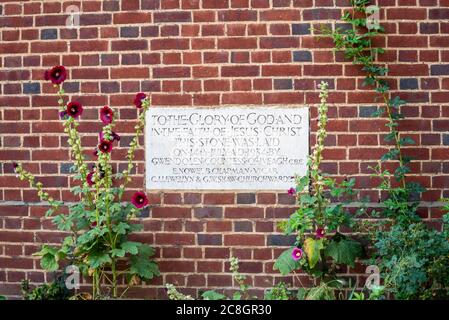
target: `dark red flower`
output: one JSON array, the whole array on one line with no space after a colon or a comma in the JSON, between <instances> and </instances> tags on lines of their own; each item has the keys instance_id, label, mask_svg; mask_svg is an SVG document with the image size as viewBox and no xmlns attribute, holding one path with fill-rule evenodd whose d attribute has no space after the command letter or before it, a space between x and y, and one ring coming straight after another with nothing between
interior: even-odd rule
<instances>
[{"instance_id":1,"label":"dark red flower","mask_svg":"<svg viewBox=\"0 0 449 320\"><path fill-rule=\"evenodd\" d=\"M134 103L137 108L142 108L142 99L143 101L146 97L147 96L143 93L137 93L134 100Z\"/></svg>"},{"instance_id":2,"label":"dark red flower","mask_svg":"<svg viewBox=\"0 0 449 320\"><path fill-rule=\"evenodd\" d=\"M120 137L117 133L113 132L112 131L113 142L115 140L116 141L120 141Z\"/></svg>"},{"instance_id":3,"label":"dark red flower","mask_svg":"<svg viewBox=\"0 0 449 320\"><path fill-rule=\"evenodd\" d=\"M92 180L94 173L92 170L91 173L90 171L86 178L86 181L91 188L94 184L94 181Z\"/></svg>"},{"instance_id":4,"label":"dark red flower","mask_svg":"<svg viewBox=\"0 0 449 320\"><path fill-rule=\"evenodd\" d=\"M68 115L74 118L81 116L83 109L82 105L78 102L76 101L72 101L67 104L66 113Z\"/></svg>"},{"instance_id":5,"label":"dark red flower","mask_svg":"<svg viewBox=\"0 0 449 320\"><path fill-rule=\"evenodd\" d=\"M113 132L112 133L112 140L110 141L120 141L120 137L117 133ZM99 135L100 140L103 140L104 139L104 135L103 132L100 132Z\"/></svg>"},{"instance_id":6,"label":"dark red flower","mask_svg":"<svg viewBox=\"0 0 449 320\"><path fill-rule=\"evenodd\" d=\"M104 106L100 111L100 117L101 121L105 124L109 124L112 123L114 113L112 109L107 106Z\"/></svg>"},{"instance_id":7,"label":"dark red flower","mask_svg":"<svg viewBox=\"0 0 449 320\"><path fill-rule=\"evenodd\" d=\"M293 196L296 195L296 189L292 187L293 188L291 188L287 191L289 195Z\"/></svg>"},{"instance_id":8,"label":"dark red flower","mask_svg":"<svg viewBox=\"0 0 449 320\"><path fill-rule=\"evenodd\" d=\"M98 157L98 151L99 153L98 148L95 148L92 152L92 154L94 157Z\"/></svg>"},{"instance_id":9,"label":"dark red flower","mask_svg":"<svg viewBox=\"0 0 449 320\"><path fill-rule=\"evenodd\" d=\"M317 239L320 239L324 237L325 235L325 230L322 228L317 228L316 232L315 234Z\"/></svg>"},{"instance_id":10,"label":"dark red flower","mask_svg":"<svg viewBox=\"0 0 449 320\"><path fill-rule=\"evenodd\" d=\"M64 66L56 66L51 69L45 72L44 75L45 80L49 80L54 84L59 84L63 83L66 79L67 75L67 72Z\"/></svg>"},{"instance_id":11,"label":"dark red flower","mask_svg":"<svg viewBox=\"0 0 449 320\"><path fill-rule=\"evenodd\" d=\"M110 153L112 150L113 144L112 146L112 141L107 140L103 139L104 140L101 140L98 146L98 150L104 153Z\"/></svg>"},{"instance_id":12,"label":"dark red flower","mask_svg":"<svg viewBox=\"0 0 449 320\"><path fill-rule=\"evenodd\" d=\"M97 222L95 221L91 223L91 227L95 228L97 226Z\"/></svg>"},{"instance_id":13,"label":"dark red flower","mask_svg":"<svg viewBox=\"0 0 449 320\"><path fill-rule=\"evenodd\" d=\"M145 207L148 203L148 199L145 193L143 192L136 192L132 197L131 201L134 206L138 208L142 208Z\"/></svg>"}]
</instances>

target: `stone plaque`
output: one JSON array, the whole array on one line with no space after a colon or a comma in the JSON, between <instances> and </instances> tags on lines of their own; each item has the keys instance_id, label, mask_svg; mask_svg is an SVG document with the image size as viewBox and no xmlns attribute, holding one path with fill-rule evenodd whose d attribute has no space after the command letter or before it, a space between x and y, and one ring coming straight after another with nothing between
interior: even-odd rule
<instances>
[{"instance_id":1,"label":"stone plaque","mask_svg":"<svg viewBox=\"0 0 449 320\"><path fill-rule=\"evenodd\" d=\"M145 141L146 169L146 188L150 190L159 190L163 189L176 190L286 190L294 185L294 174L305 174L309 145L308 107L288 108L266 107L254 108L250 107L232 108L150 108L147 114Z\"/></svg>"}]
</instances>

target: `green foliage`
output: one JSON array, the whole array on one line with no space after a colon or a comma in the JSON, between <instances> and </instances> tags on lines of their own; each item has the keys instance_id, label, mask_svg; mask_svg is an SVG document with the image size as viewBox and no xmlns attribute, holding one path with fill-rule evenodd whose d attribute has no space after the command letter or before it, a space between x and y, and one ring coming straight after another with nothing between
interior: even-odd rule
<instances>
[{"instance_id":1,"label":"green foliage","mask_svg":"<svg viewBox=\"0 0 449 320\"><path fill-rule=\"evenodd\" d=\"M304 250L307 255L309 267L313 269L318 262L321 261L321 252L324 248L323 241L323 239L320 239L306 238L303 245L304 246Z\"/></svg>"},{"instance_id":2,"label":"green foliage","mask_svg":"<svg viewBox=\"0 0 449 320\"><path fill-rule=\"evenodd\" d=\"M323 282L322 284L316 287L309 289L305 298L307 300L335 300L336 298L335 294L334 289Z\"/></svg>"},{"instance_id":3,"label":"green foliage","mask_svg":"<svg viewBox=\"0 0 449 320\"><path fill-rule=\"evenodd\" d=\"M281 283L276 284L274 288L271 289L266 291L264 298L264 300L289 300L293 295L293 294L289 288L288 285L283 282L279 282Z\"/></svg>"},{"instance_id":4,"label":"green foliage","mask_svg":"<svg viewBox=\"0 0 449 320\"><path fill-rule=\"evenodd\" d=\"M58 276L55 281L53 281L50 283L41 285L36 287L32 289L28 280L23 280L21 283L21 287L23 298L26 300L66 300L71 297L72 293L65 285L65 276Z\"/></svg>"},{"instance_id":5,"label":"green foliage","mask_svg":"<svg viewBox=\"0 0 449 320\"><path fill-rule=\"evenodd\" d=\"M297 297L298 300L336 300L335 290L342 288L343 281L335 279L330 281L322 281L318 286L311 288L305 289L307 288L301 288L298 290Z\"/></svg>"},{"instance_id":6,"label":"green foliage","mask_svg":"<svg viewBox=\"0 0 449 320\"><path fill-rule=\"evenodd\" d=\"M274 270L278 270L280 271L282 275L286 275L290 273L295 270L299 269L301 265L304 260L299 260L295 261L292 257L292 253L294 248L290 248L286 250L277 258L273 267Z\"/></svg>"},{"instance_id":7,"label":"green foliage","mask_svg":"<svg viewBox=\"0 0 449 320\"><path fill-rule=\"evenodd\" d=\"M368 297L366 297L365 292L355 292L355 287L348 298L348 300L384 300L385 298L384 294L385 288L384 286L380 286L372 285L373 286L369 289L369 293Z\"/></svg>"},{"instance_id":8,"label":"green foliage","mask_svg":"<svg viewBox=\"0 0 449 320\"><path fill-rule=\"evenodd\" d=\"M401 109L407 103L398 96L393 96L390 92L390 88L386 80L382 78L387 75L388 69L381 65L375 63L376 56L383 53L385 49L373 47L373 39L381 35L384 30L381 26L372 25L367 23L367 18L373 13L373 9L379 11L378 7L370 6L370 1L351 0L353 11L344 13L341 19L352 25L352 28L331 30L327 28L322 28L322 34L333 39L336 50L344 52L347 59L352 60L354 64L361 65L361 69L366 73L364 84L371 86L380 96L385 106L380 108L373 115L377 117L387 116L388 121L386 125L390 131L385 137L385 141L393 146L380 159L381 163L385 162L397 162L397 167L393 173L381 169L381 164L376 167L375 173L381 180L380 189L386 192L390 197L384 202L385 208L382 212L383 216L393 219L395 223L406 224L416 222L418 218L416 212L417 202L410 203L412 196L424 192L424 188L415 183L406 182L406 176L410 171L409 165L411 158L404 156L403 151L404 147L414 144L413 138L401 135L398 130L400 120L404 118ZM398 183L393 185L392 180Z\"/></svg>"},{"instance_id":9,"label":"green foliage","mask_svg":"<svg viewBox=\"0 0 449 320\"><path fill-rule=\"evenodd\" d=\"M40 264L43 269L49 271L54 271L58 270L59 266L58 261L59 261L59 257L60 255L58 249L44 245L43 245L40 251L33 254L37 256L41 256Z\"/></svg>"},{"instance_id":10,"label":"green foliage","mask_svg":"<svg viewBox=\"0 0 449 320\"><path fill-rule=\"evenodd\" d=\"M222 294L218 293L217 292L212 290L207 290L209 291L206 291L201 295L204 300L226 300L226 296Z\"/></svg>"},{"instance_id":11,"label":"green foliage","mask_svg":"<svg viewBox=\"0 0 449 320\"><path fill-rule=\"evenodd\" d=\"M403 149L414 144L413 138L401 135L398 130L400 121L405 118L402 112L406 102L398 96L391 94L389 85L384 78L389 70L382 65L375 63L376 56L385 52L382 48L372 47L374 37L380 36L384 30L381 26L374 27L367 23L367 17L372 14L368 0L351 0L353 11L344 13L342 19L353 26L352 28L331 30L324 27L321 33L333 39L336 50L345 52L345 57L360 67L366 74L364 84L372 87L384 103L372 116L387 118L386 126L390 132L384 136L386 143L392 146L381 158L379 163L374 169L374 175L380 179L379 189L389 196L383 201L381 209L373 213L373 217L388 218L377 223L364 224L374 243L374 247L378 249L369 263L377 263L386 284L385 289L391 292L399 299L426 299L448 293L441 289L448 286L448 240L447 228L440 232L428 228L422 223L417 211L420 195L426 190L417 183L407 182L407 176L410 172L410 163L413 158L403 155ZM383 169L386 162L398 164L393 172ZM447 223L449 218L445 217L442 221ZM357 298L365 298L361 294Z\"/></svg>"},{"instance_id":12,"label":"green foliage","mask_svg":"<svg viewBox=\"0 0 449 320\"><path fill-rule=\"evenodd\" d=\"M1 295L0 296L0 301L4 300L8 300L7 299L5 296Z\"/></svg>"},{"instance_id":13,"label":"green foliage","mask_svg":"<svg viewBox=\"0 0 449 320\"><path fill-rule=\"evenodd\" d=\"M68 136L73 164L71 170L74 174L75 185L70 190L81 199L76 203L68 205L69 213L60 213L62 203L53 199L43 188L42 183L36 181L35 177L20 165L16 166L15 170L21 180L26 180L36 189L41 200L50 203L50 209L46 212L47 217L53 216L52 220L59 230L69 233L60 246L54 247L44 245L35 255L40 256L40 265L46 271L57 271L61 263L76 265L85 277L92 277L93 290L92 295L93 299L105 297L102 287L106 286L114 299L120 297L118 293L119 276L123 276L127 281L127 286L124 291L141 280L149 280L160 274L157 265L152 259L155 250L144 243L129 241L130 235L143 229L142 225L135 223L135 219L139 217L144 205L133 204L122 200L125 189L130 180L129 175L134 166L133 161L135 152L139 145L139 138L143 132L145 121L145 115L150 103L148 98L144 98L141 102L137 125L135 127L135 135L132 140L126 158L128 167L122 172L113 175L111 161L111 150L102 153L98 146L95 152L97 159L88 160L94 163L92 169L88 168L86 154L81 145L81 138L78 131L79 123L73 116L63 116L64 131ZM115 125L114 112L110 110L111 115L110 123L106 122L101 131L102 140L112 144L115 138L113 131ZM55 85L58 90L60 111L67 114L62 85Z\"/></svg>"},{"instance_id":14,"label":"green foliage","mask_svg":"<svg viewBox=\"0 0 449 320\"><path fill-rule=\"evenodd\" d=\"M166 284L168 298L171 300L195 300L189 295L185 295L181 293L171 284Z\"/></svg>"},{"instance_id":15,"label":"green foliage","mask_svg":"<svg viewBox=\"0 0 449 320\"><path fill-rule=\"evenodd\" d=\"M232 257L229 259L230 265L230 270L232 273L233 280L239 285L238 290L234 292L232 296L228 297L224 295L213 290L209 290L202 293L201 297L205 300L247 300L254 299L256 297L250 296L249 292L250 286L245 283L246 277L239 272L239 261L237 257ZM186 296L178 292L173 285L167 284L168 295L170 300L193 300L192 296Z\"/></svg>"},{"instance_id":16,"label":"green foliage","mask_svg":"<svg viewBox=\"0 0 449 320\"><path fill-rule=\"evenodd\" d=\"M320 286L304 295L304 297L328 299L333 295L334 287L327 285L336 279L335 264L354 265L355 260L361 255L361 245L354 240L343 236L338 231L342 226L351 227L355 225L351 215L346 209L346 205L350 203L354 195L353 188L355 184L354 179L346 179L340 183L321 172L320 165L324 148L324 141L326 136L328 84L323 82L320 85L320 96L321 102L318 108L318 122L317 141L308 162L308 169L306 175L296 178L296 196L298 208L288 219L279 225L286 235L296 234L296 246L302 249L305 255L298 259L292 256L293 248L286 249L277 259L273 268L285 275L300 269L313 276L320 278Z\"/></svg>"},{"instance_id":17,"label":"green foliage","mask_svg":"<svg viewBox=\"0 0 449 320\"><path fill-rule=\"evenodd\" d=\"M348 265L354 267L355 258L361 256L362 252L362 247L360 243L351 239L347 239L345 236L340 235L335 237L330 242L326 248L325 253L326 256L332 257L337 264L343 264Z\"/></svg>"},{"instance_id":18,"label":"green foliage","mask_svg":"<svg viewBox=\"0 0 449 320\"><path fill-rule=\"evenodd\" d=\"M430 229L424 223L417 223L407 226L395 225L388 231L379 231L379 235L375 244L377 250L373 259L379 267L384 278L386 290L394 294L397 299L427 299L444 297L448 295L449 277L449 242L443 233Z\"/></svg>"}]
</instances>

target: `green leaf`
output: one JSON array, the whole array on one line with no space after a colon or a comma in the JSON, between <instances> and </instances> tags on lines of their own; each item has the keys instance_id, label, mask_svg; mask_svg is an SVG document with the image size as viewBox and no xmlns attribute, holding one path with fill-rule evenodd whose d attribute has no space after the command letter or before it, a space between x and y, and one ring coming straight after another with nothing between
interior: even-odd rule
<instances>
[{"instance_id":1,"label":"green leaf","mask_svg":"<svg viewBox=\"0 0 449 320\"><path fill-rule=\"evenodd\" d=\"M391 149L391 150L387 152L381 157L381 161L395 160L397 159L399 154L399 150L397 149Z\"/></svg>"},{"instance_id":2,"label":"green leaf","mask_svg":"<svg viewBox=\"0 0 449 320\"><path fill-rule=\"evenodd\" d=\"M53 222L56 226L57 224L58 229L64 231L70 231L73 224L72 219L70 219L70 216L67 216L62 214L57 216L56 215L53 219Z\"/></svg>"},{"instance_id":3,"label":"green leaf","mask_svg":"<svg viewBox=\"0 0 449 320\"><path fill-rule=\"evenodd\" d=\"M307 289L306 289L302 287L298 288L297 294L296 296L297 300L305 300L307 295Z\"/></svg>"},{"instance_id":4,"label":"green leaf","mask_svg":"<svg viewBox=\"0 0 449 320\"><path fill-rule=\"evenodd\" d=\"M302 194L300 198L300 202L303 204L311 205L316 202L317 198L309 195L307 194Z\"/></svg>"},{"instance_id":5,"label":"green leaf","mask_svg":"<svg viewBox=\"0 0 449 320\"><path fill-rule=\"evenodd\" d=\"M41 257L40 264L43 269L49 271L54 271L58 270L59 266L59 265L57 261L57 256L49 253L48 253L46 254L45 254Z\"/></svg>"},{"instance_id":6,"label":"green leaf","mask_svg":"<svg viewBox=\"0 0 449 320\"><path fill-rule=\"evenodd\" d=\"M135 255L138 253L139 249L140 243L131 241L128 241L121 244L121 249L122 249L127 253L131 253L129 254Z\"/></svg>"},{"instance_id":7,"label":"green leaf","mask_svg":"<svg viewBox=\"0 0 449 320\"><path fill-rule=\"evenodd\" d=\"M306 300L335 300L335 296L334 289L330 287L325 284L322 284L317 287L311 288L308 293L306 297Z\"/></svg>"},{"instance_id":8,"label":"green leaf","mask_svg":"<svg viewBox=\"0 0 449 320\"><path fill-rule=\"evenodd\" d=\"M124 257L126 253L125 250L121 249L115 249L111 250L111 253L112 257Z\"/></svg>"},{"instance_id":9,"label":"green leaf","mask_svg":"<svg viewBox=\"0 0 449 320\"><path fill-rule=\"evenodd\" d=\"M304 250L307 256L310 268L314 268L317 262L321 260L321 258L320 251L324 248L323 243L323 239L319 239L307 238L304 242Z\"/></svg>"},{"instance_id":10,"label":"green leaf","mask_svg":"<svg viewBox=\"0 0 449 320\"><path fill-rule=\"evenodd\" d=\"M116 225L113 226L113 231L119 234L123 234L122 235L126 234L128 229L130 228L129 224L122 222L121 222Z\"/></svg>"},{"instance_id":11,"label":"green leaf","mask_svg":"<svg viewBox=\"0 0 449 320\"><path fill-rule=\"evenodd\" d=\"M392 105L392 106L397 108L402 105L406 104L406 101L402 100L401 100L399 96L395 96L394 98L389 100L389 104Z\"/></svg>"},{"instance_id":12,"label":"green leaf","mask_svg":"<svg viewBox=\"0 0 449 320\"><path fill-rule=\"evenodd\" d=\"M274 270L278 270L280 271L282 275L286 275L290 273L292 271L300 268L300 260L296 261L292 258L292 252L294 248L292 248L285 250L277 259L273 267Z\"/></svg>"},{"instance_id":13,"label":"green leaf","mask_svg":"<svg viewBox=\"0 0 449 320\"><path fill-rule=\"evenodd\" d=\"M140 244L140 246L138 248L138 254L142 256L149 257L153 256L155 253L155 249L146 244Z\"/></svg>"},{"instance_id":14,"label":"green leaf","mask_svg":"<svg viewBox=\"0 0 449 320\"><path fill-rule=\"evenodd\" d=\"M90 267L94 269L104 266L104 265L112 262L111 258L110 258L109 254L105 253L94 253L89 256L89 261Z\"/></svg>"},{"instance_id":15,"label":"green leaf","mask_svg":"<svg viewBox=\"0 0 449 320\"><path fill-rule=\"evenodd\" d=\"M360 243L351 239L341 239L340 241L332 240L328 245L325 250L325 255L333 258L337 264L344 264L354 266L355 261L357 257L361 255L362 249Z\"/></svg>"},{"instance_id":16,"label":"green leaf","mask_svg":"<svg viewBox=\"0 0 449 320\"><path fill-rule=\"evenodd\" d=\"M206 291L201 295L204 300L225 300L226 298L227 297L222 294L218 293L217 292L213 290L210 290Z\"/></svg>"},{"instance_id":17,"label":"green leaf","mask_svg":"<svg viewBox=\"0 0 449 320\"><path fill-rule=\"evenodd\" d=\"M411 145L415 144L415 141L410 137L404 137L400 139L399 142L401 146L404 145Z\"/></svg>"},{"instance_id":18,"label":"green leaf","mask_svg":"<svg viewBox=\"0 0 449 320\"><path fill-rule=\"evenodd\" d=\"M160 274L159 271L157 264L153 261L147 258L147 257L138 256L134 256L131 258L131 262L130 273L139 275L142 279L151 279L155 276L157 276Z\"/></svg>"}]
</instances>

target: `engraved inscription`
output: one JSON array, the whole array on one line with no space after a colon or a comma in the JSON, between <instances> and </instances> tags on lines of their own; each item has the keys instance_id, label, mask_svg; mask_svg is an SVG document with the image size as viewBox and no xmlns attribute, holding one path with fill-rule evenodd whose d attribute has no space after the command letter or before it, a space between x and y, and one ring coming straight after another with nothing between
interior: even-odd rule
<instances>
[{"instance_id":1,"label":"engraved inscription","mask_svg":"<svg viewBox=\"0 0 449 320\"><path fill-rule=\"evenodd\" d=\"M293 185L293 174L305 174L309 144L308 109L304 107L294 108L242 108L198 109L196 108L150 108L146 121L146 188L152 190L168 189L175 190L213 189L218 190L285 190Z\"/></svg>"}]
</instances>

